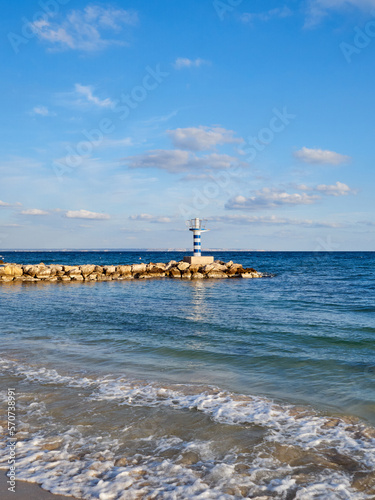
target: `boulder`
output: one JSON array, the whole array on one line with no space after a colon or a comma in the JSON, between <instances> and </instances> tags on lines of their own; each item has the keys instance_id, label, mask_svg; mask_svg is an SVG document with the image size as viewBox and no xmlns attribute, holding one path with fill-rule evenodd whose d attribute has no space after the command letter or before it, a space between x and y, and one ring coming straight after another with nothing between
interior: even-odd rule
<instances>
[{"instance_id":1,"label":"boulder","mask_svg":"<svg viewBox=\"0 0 375 500\"><path fill-rule=\"evenodd\" d=\"M219 279L220 278L228 278L227 274L221 271L220 271L213 270L208 273L207 273L206 277L209 278Z\"/></svg>"},{"instance_id":2,"label":"boulder","mask_svg":"<svg viewBox=\"0 0 375 500\"><path fill-rule=\"evenodd\" d=\"M199 272L202 266L201 266L197 264L191 264L189 268L189 269L191 273L195 273Z\"/></svg>"},{"instance_id":3,"label":"boulder","mask_svg":"<svg viewBox=\"0 0 375 500\"><path fill-rule=\"evenodd\" d=\"M216 261L213 265L213 270L218 271L223 271L223 272L227 271L227 266L225 264L221 264L217 262Z\"/></svg>"},{"instance_id":4,"label":"boulder","mask_svg":"<svg viewBox=\"0 0 375 500\"><path fill-rule=\"evenodd\" d=\"M184 271L183 271L181 275L181 278L186 279L191 279L192 273L188 269Z\"/></svg>"},{"instance_id":5,"label":"boulder","mask_svg":"<svg viewBox=\"0 0 375 500\"><path fill-rule=\"evenodd\" d=\"M234 265L233 261L230 261L226 263L226 267L229 268Z\"/></svg>"},{"instance_id":6,"label":"boulder","mask_svg":"<svg viewBox=\"0 0 375 500\"><path fill-rule=\"evenodd\" d=\"M104 271L103 267L101 266L96 265L94 271L95 272L98 274L102 274Z\"/></svg>"},{"instance_id":7,"label":"boulder","mask_svg":"<svg viewBox=\"0 0 375 500\"><path fill-rule=\"evenodd\" d=\"M98 274L94 272L89 275L85 277L85 280L89 281L93 281L97 280L98 276Z\"/></svg>"},{"instance_id":8,"label":"boulder","mask_svg":"<svg viewBox=\"0 0 375 500\"><path fill-rule=\"evenodd\" d=\"M46 279L50 277L51 275L51 269L48 267L43 267L37 266L38 268L35 274L35 277L41 279Z\"/></svg>"},{"instance_id":9,"label":"boulder","mask_svg":"<svg viewBox=\"0 0 375 500\"><path fill-rule=\"evenodd\" d=\"M117 266L117 272L122 276L124 276L131 275L132 267L131 265L119 265L121 266Z\"/></svg>"},{"instance_id":10,"label":"boulder","mask_svg":"<svg viewBox=\"0 0 375 500\"><path fill-rule=\"evenodd\" d=\"M23 274L23 269L20 265L12 264L7 264L5 265L0 267L0 275L5 276L14 276L12 277L18 276L22 276Z\"/></svg>"},{"instance_id":11,"label":"boulder","mask_svg":"<svg viewBox=\"0 0 375 500\"><path fill-rule=\"evenodd\" d=\"M261 276L261 274L257 272L253 273L244 272L246 273L241 273L241 278L260 278Z\"/></svg>"},{"instance_id":12,"label":"boulder","mask_svg":"<svg viewBox=\"0 0 375 500\"><path fill-rule=\"evenodd\" d=\"M74 275L70 275L72 281L83 281L84 279L84 277L80 274L72 274Z\"/></svg>"},{"instance_id":13,"label":"boulder","mask_svg":"<svg viewBox=\"0 0 375 500\"><path fill-rule=\"evenodd\" d=\"M80 268L82 275L85 277L89 275L94 272L95 268L95 265L81 265Z\"/></svg>"},{"instance_id":14,"label":"boulder","mask_svg":"<svg viewBox=\"0 0 375 500\"><path fill-rule=\"evenodd\" d=\"M135 264L131 266L131 270L133 274L144 273L146 272L146 264Z\"/></svg>"},{"instance_id":15,"label":"boulder","mask_svg":"<svg viewBox=\"0 0 375 500\"><path fill-rule=\"evenodd\" d=\"M181 273L176 267L172 267L169 272L169 276L173 278L181 278Z\"/></svg>"},{"instance_id":16,"label":"boulder","mask_svg":"<svg viewBox=\"0 0 375 500\"><path fill-rule=\"evenodd\" d=\"M184 271L190 267L190 264L186 262L179 262L177 266L177 267L181 272Z\"/></svg>"},{"instance_id":17,"label":"boulder","mask_svg":"<svg viewBox=\"0 0 375 500\"><path fill-rule=\"evenodd\" d=\"M194 272L193 274L192 272L191 279L204 279L204 274L198 272Z\"/></svg>"},{"instance_id":18,"label":"boulder","mask_svg":"<svg viewBox=\"0 0 375 500\"><path fill-rule=\"evenodd\" d=\"M149 274L155 277L160 277L165 276L165 269L162 268L155 265L148 271Z\"/></svg>"},{"instance_id":19,"label":"boulder","mask_svg":"<svg viewBox=\"0 0 375 500\"><path fill-rule=\"evenodd\" d=\"M69 270L66 274L72 278L78 276L82 276L81 271L79 267L73 267L73 268Z\"/></svg>"},{"instance_id":20,"label":"boulder","mask_svg":"<svg viewBox=\"0 0 375 500\"><path fill-rule=\"evenodd\" d=\"M153 277L153 276L146 272L144 273L139 273L135 276L139 279L149 279Z\"/></svg>"},{"instance_id":21,"label":"boulder","mask_svg":"<svg viewBox=\"0 0 375 500\"><path fill-rule=\"evenodd\" d=\"M116 266L104 266L104 270L106 275L108 276L113 275L116 273Z\"/></svg>"},{"instance_id":22,"label":"boulder","mask_svg":"<svg viewBox=\"0 0 375 500\"><path fill-rule=\"evenodd\" d=\"M166 270L168 271L174 267L178 266L177 265L177 261L171 260L170 262L166 264Z\"/></svg>"},{"instance_id":23,"label":"boulder","mask_svg":"<svg viewBox=\"0 0 375 500\"><path fill-rule=\"evenodd\" d=\"M213 264L208 264L202 267L202 272L206 274L207 273L215 269L215 265Z\"/></svg>"},{"instance_id":24,"label":"boulder","mask_svg":"<svg viewBox=\"0 0 375 500\"><path fill-rule=\"evenodd\" d=\"M13 281L14 277L15 276L6 275L1 276L0 278L2 282L9 282Z\"/></svg>"},{"instance_id":25,"label":"boulder","mask_svg":"<svg viewBox=\"0 0 375 500\"><path fill-rule=\"evenodd\" d=\"M238 264L233 264L227 271L227 273L230 275L234 275L239 274L242 272L244 272L242 265Z\"/></svg>"}]
</instances>

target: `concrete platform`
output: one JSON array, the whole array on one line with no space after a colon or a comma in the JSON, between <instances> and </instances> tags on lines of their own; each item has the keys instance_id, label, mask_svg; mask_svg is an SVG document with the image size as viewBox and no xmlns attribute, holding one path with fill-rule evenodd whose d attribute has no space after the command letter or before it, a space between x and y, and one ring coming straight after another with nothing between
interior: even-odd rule
<instances>
[{"instance_id":1,"label":"concrete platform","mask_svg":"<svg viewBox=\"0 0 375 500\"><path fill-rule=\"evenodd\" d=\"M183 261L189 263L189 264L200 265L205 265L210 264L214 262L214 257L212 256L199 256L201 257L195 256L187 256L183 258Z\"/></svg>"}]
</instances>

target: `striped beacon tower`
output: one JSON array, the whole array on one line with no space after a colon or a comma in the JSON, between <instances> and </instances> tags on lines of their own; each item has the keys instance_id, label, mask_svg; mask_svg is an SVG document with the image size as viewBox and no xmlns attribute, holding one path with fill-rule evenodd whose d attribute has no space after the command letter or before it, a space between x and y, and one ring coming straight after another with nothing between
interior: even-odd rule
<instances>
[{"instance_id":1,"label":"striped beacon tower","mask_svg":"<svg viewBox=\"0 0 375 500\"><path fill-rule=\"evenodd\" d=\"M201 233L209 231L205 226L206 221L202 219L197 218L193 218L185 222L189 228L189 230L193 232L193 245L194 243L193 252L193 257L184 257L184 261L193 264L208 264L214 262L214 257L210 256L206 256L202 257L201 252Z\"/></svg>"}]
</instances>

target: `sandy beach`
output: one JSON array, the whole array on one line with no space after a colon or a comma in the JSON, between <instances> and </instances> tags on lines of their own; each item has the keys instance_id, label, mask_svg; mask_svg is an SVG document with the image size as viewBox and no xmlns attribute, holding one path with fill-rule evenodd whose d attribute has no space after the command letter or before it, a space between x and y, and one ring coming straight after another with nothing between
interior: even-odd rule
<instances>
[{"instance_id":1,"label":"sandy beach","mask_svg":"<svg viewBox=\"0 0 375 500\"><path fill-rule=\"evenodd\" d=\"M75 497L69 496L55 495L43 489L38 485L34 483L30 483L23 481L16 481L16 491L15 493L8 491L8 486L7 482L6 471L2 469L0 472L0 496L2 500L61 500L72 499Z\"/></svg>"}]
</instances>

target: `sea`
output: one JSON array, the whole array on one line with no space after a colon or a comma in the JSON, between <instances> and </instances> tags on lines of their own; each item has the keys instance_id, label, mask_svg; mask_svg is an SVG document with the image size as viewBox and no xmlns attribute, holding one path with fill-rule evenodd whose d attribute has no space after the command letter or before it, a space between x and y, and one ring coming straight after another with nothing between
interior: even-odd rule
<instances>
[{"instance_id":1,"label":"sea","mask_svg":"<svg viewBox=\"0 0 375 500\"><path fill-rule=\"evenodd\" d=\"M264 273L264 279L179 280L166 278L128 281L51 283L0 283L0 351L1 427L0 468L7 469L9 436L6 418L8 389L14 390L16 411L16 479L39 483L45 490L82 499L120 500L239 499L346 499L375 499L375 252L214 252L215 259L240 263ZM181 260L182 252L2 252L3 261L26 264L125 264Z\"/></svg>"}]
</instances>

